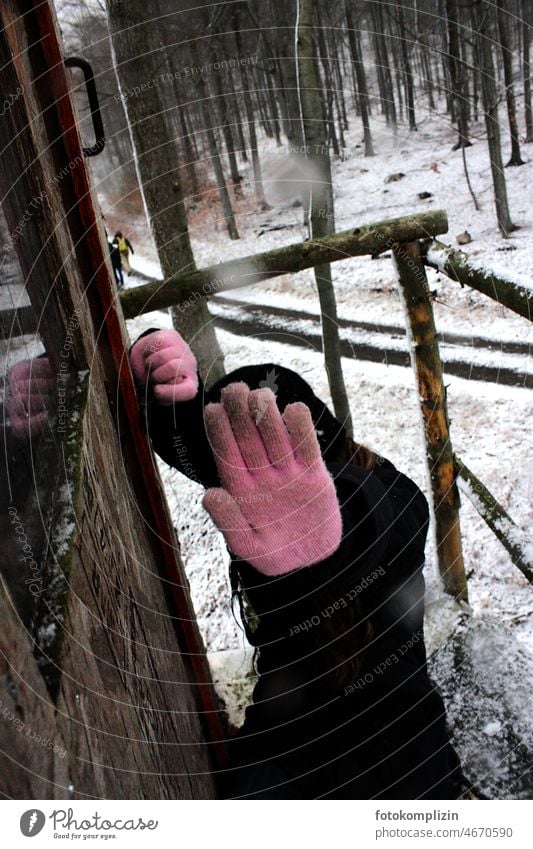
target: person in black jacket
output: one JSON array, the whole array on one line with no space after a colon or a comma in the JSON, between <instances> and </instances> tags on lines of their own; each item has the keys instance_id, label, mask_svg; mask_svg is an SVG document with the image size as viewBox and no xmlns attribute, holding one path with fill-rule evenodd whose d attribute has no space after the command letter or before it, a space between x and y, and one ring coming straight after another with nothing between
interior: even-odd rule
<instances>
[{"instance_id":1,"label":"person in black jacket","mask_svg":"<svg viewBox=\"0 0 533 849\"><path fill-rule=\"evenodd\" d=\"M448 737L443 702L427 674L423 627L424 599L424 550L429 519L427 501L416 485L389 462L348 438L342 426L299 375L274 363L238 368L206 392L198 376L192 351L175 331L149 331L132 346L131 360L153 447L167 463L208 488L203 502L224 534L232 554L231 579L234 595L239 601L247 637L257 651L258 681L241 730L227 742L232 767L224 773L223 793L232 798L457 799L461 778L460 765Z\"/></svg>"}]
</instances>

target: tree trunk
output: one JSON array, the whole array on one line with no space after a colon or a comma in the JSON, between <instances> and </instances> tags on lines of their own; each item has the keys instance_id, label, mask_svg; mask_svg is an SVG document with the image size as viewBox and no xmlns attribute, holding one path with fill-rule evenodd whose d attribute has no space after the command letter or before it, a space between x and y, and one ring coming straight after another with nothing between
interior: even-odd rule
<instances>
[{"instance_id":1,"label":"tree trunk","mask_svg":"<svg viewBox=\"0 0 533 849\"><path fill-rule=\"evenodd\" d=\"M265 74L267 91L270 113L270 118L277 145L281 146L279 114L278 106L275 95L275 91L273 83L273 78L275 66L274 60L268 60L271 64L272 70L270 70L270 63L269 65L269 69Z\"/></svg>"},{"instance_id":2,"label":"tree trunk","mask_svg":"<svg viewBox=\"0 0 533 849\"><path fill-rule=\"evenodd\" d=\"M472 8L472 12L474 28L477 34L477 42L481 81L481 89L493 183L498 226L503 237L507 237L517 227L511 222L501 150L500 127L498 117L498 100L494 65L488 21L489 6L485 3L481 6L477 1Z\"/></svg>"},{"instance_id":3,"label":"tree trunk","mask_svg":"<svg viewBox=\"0 0 533 849\"><path fill-rule=\"evenodd\" d=\"M371 11L375 33L374 44L376 55L376 63L378 71L378 80L380 84L380 97L384 114L388 123L392 124L394 135L397 131L397 114L393 86L393 81L390 66L382 5L382 0L375 0L371 7Z\"/></svg>"},{"instance_id":4,"label":"tree trunk","mask_svg":"<svg viewBox=\"0 0 533 849\"><path fill-rule=\"evenodd\" d=\"M458 131L458 140L453 149L457 150L463 147L471 146L469 139L467 95L465 89L465 81L466 71L460 55L460 44L458 20L458 9L457 0L446 0L446 9L448 40L449 69L453 99L454 110Z\"/></svg>"},{"instance_id":5,"label":"tree trunk","mask_svg":"<svg viewBox=\"0 0 533 849\"><path fill-rule=\"evenodd\" d=\"M233 211L224 173L217 140L212 122L209 106L209 94L208 87L202 72L197 75L197 84L200 96L200 109L210 157L214 173L228 233L230 239L235 240L239 239ZM193 61L197 68L201 68L202 64L196 41L191 40L191 52Z\"/></svg>"},{"instance_id":6,"label":"tree trunk","mask_svg":"<svg viewBox=\"0 0 533 849\"><path fill-rule=\"evenodd\" d=\"M238 170L233 133L228 106L228 98L229 92L223 91L222 87L220 74L214 72L211 77L215 95L220 122L220 128L223 135L230 168L231 180L233 189L236 196L242 196L241 181L241 177Z\"/></svg>"},{"instance_id":7,"label":"tree trunk","mask_svg":"<svg viewBox=\"0 0 533 849\"><path fill-rule=\"evenodd\" d=\"M302 125L306 144L306 157L313 167L318 179L310 184L311 196L310 239L320 238L334 231L334 214L330 159L326 141L324 120L318 90L317 55L313 29L313 19L314 5L313 0L300 0L300 15L297 36L298 70ZM315 275L320 303L325 362L335 414L351 435L352 429L350 410L342 372L336 304L330 264L316 266Z\"/></svg>"},{"instance_id":8,"label":"tree trunk","mask_svg":"<svg viewBox=\"0 0 533 849\"><path fill-rule=\"evenodd\" d=\"M503 64L506 97L506 101L511 139L511 157L506 166L519 166L525 164L521 157L518 131L518 127L513 79L512 54L509 37L507 21L507 14L500 5L497 9L498 26Z\"/></svg>"},{"instance_id":9,"label":"tree trunk","mask_svg":"<svg viewBox=\"0 0 533 849\"><path fill-rule=\"evenodd\" d=\"M533 119L532 96L532 73L530 61L530 28L532 24L531 7L531 0L522 0L522 48L523 52L522 69L524 85L524 104L526 131L526 142L529 143L533 142Z\"/></svg>"},{"instance_id":10,"label":"tree trunk","mask_svg":"<svg viewBox=\"0 0 533 849\"><path fill-rule=\"evenodd\" d=\"M261 164L259 157L255 118L251 94L249 88L249 80L248 69L245 64L241 69L242 85L243 89L242 91L245 107L249 133L255 191L259 207L263 211L271 209L265 198L263 184ZM244 55L240 30L239 17L239 12L236 8L233 12L232 21L234 26L235 40L237 55Z\"/></svg>"},{"instance_id":11,"label":"tree trunk","mask_svg":"<svg viewBox=\"0 0 533 849\"><path fill-rule=\"evenodd\" d=\"M415 115L414 98L414 88L412 71L411 69L403 9L403 0L396 0L396 4L400 34L400 40L402 56L405 91L405 96L410 130L415 131L417 130Z\"/></svg>"},{"instance_id":12,"label":"tree trunk","mask_svg":"<svg viewBox=\"0 0 533 849\"><path fill-rule=\"evenodd\" d=\"M283 129L293 152L302 151L304 144L302 133L300 110L298 99L296 60L294 37L295 17L293 13L294 5L286 0L271 0L272 15L276 28L276 39L278 59L277 63L278 73L277 90L282 116Z\"/></svg>"},{"instance_id":13,"label":"tree trunk","mask_svg":"<svg viewBox=\"0 0 533 849\"><path fill-rule=\"evenodd\" d=\"M161 57L157 50L158 45L145 0L130 0L126 5L107 0L107 10L116 70L122 92L139 90L141 94L124 98L140 186L163 273L166 278L177 271L193 270L195 266L190 240L178 169L174 138L167 121L159 85L161 78ZM190 343L197 357L201 374L215 380L224 375L223 357L217 341L206 300L190 305L190 309L179 314L173 311L173 323ZM146 85L147 81L154 81L150 87Z\"/></svg>"},{"instance_id":14,"label":"tree trunk","mask_svg":"<svg viewBox=\"0 0 533 849\"><path fill-rule=\"evenodd\" d=\"M327 131L326 136L326 143L331 145L335 156L339 156L340 152L339 145L335 128L334 105L335 101L335 84L332 77L330 64L328 59L327 50L325 43L322 23L319 18L316 31L318 48L318 54L320 58L323 69L324 77L324 85L321 84L320 76L317 72L317 77L320 89L319 92L322 102L322 112L327 115L326 124Z\"/></svg>"},{"instance_id":15,"label":"tree trunk","mask_svg":"<svg viewBox=\"0 0 533 849\"><path fill-rule=\"evenodd\" d=\"M369 101L366 74L361 54L360 45L351 7L351 0L346 0L345 6L345 10L350 48L355 70L357 82L358 97L364 135L364 149L366 157L375 156L369 118Z\"/></svg>"},{"instance_id":16,"label":"tree trunk","mask_svg":"<svg viewBox=\"0 0 533 849\"><path fill-rule=\"evenodd\" d=\"M186 120L185 111L182 94L178 85L179 71L173 54L168 55L168 65L172 79L172 88L174 96L175 107L177 114L179 129L185 155L185 167L192 194L196 196L199 192L199 185L196 173L195 165L196 157L194 148L191 139Z\"/></svg>"}]
</instances>

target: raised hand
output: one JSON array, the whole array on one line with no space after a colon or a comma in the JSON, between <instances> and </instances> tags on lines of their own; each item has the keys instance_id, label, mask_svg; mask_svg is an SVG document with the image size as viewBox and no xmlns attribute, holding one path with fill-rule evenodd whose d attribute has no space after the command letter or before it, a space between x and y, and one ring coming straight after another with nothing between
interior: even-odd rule
<instances>
[{"instance_id":1,"label":"raised hand","mask_svg":"<svg viewBox=\"0 0 533 849\"><path fill-rule=\"evenodd\" d=\"M208 404L205 410L205 423L223 488L208 489L202 501L234 554L249 562L263 574L274 576L316 563L330 556L339 546L342 535L342 520L333 481L324 464L309 410L302 402L287 405L282 417L277 407L274 394L267 388L252 391L243 383L234 383L222 390L221 404Z\"/></svg>"},{"instance_id":2,"label":"raised hand","mask_svg":"<svg viewBox=\"0 0 533 849\"><path fill-rule=\"evenodd\" d=\"M39 435L54 403L54 379L48 358L36 358L22 361L14 365L8 372L7 380L6 406L12 432L18 438L27 438Z\"/></svg>"},{"instance_id":3,"label":"raised hand","mask_svg":"<svg viewBox=\"0 0 533 849\"><path fill-rule=\"evenodd\" d=\"M143 386L148 381L153 388L155 398L162 405L169 406L177 402L190 400L196 396L198 389L198 381L196 360L189 346L176 330L162 330L153 332L138 340L133 346L130 353L130 360L135 377Z\"/></svg>"}]
</instances>

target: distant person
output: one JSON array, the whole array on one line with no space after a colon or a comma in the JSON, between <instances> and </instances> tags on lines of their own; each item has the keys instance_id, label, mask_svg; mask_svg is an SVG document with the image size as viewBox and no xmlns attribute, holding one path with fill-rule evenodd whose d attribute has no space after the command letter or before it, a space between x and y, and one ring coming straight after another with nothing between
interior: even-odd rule
<instances>
[{"instance_id":1,"label":"distant person","mask_svg":"<svg viewBox=\"0 0 533 849\"><path fill-rule=\"evenodd\" d=\"M123 288L124 284L122 269L122 261L119 248L116 242L108 242L112 266L116 284L119 290Z\"/></svg>"},{"instance_id":2,"label":"distant person","mask_svg":"<svg viewBox=\"0 0 533 849\"><path fill-rule=\"evenodd\" d=\"M117 245L120 253L122 268L130 275L132 271L129 261L129 251L133 256L134 252L133 247L128 239L124 237L121 231L116 231L113 243Z\"/></svg>"}]
</instances>

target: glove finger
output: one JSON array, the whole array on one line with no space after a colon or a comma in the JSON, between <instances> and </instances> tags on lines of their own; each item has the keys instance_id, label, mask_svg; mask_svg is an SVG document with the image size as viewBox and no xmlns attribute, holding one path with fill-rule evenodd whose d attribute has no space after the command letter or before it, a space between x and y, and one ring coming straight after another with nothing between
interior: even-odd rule
<instances>
[{"instance_id":1,"label":"glove finger","mask_svg":"<svg viewBox=\"0 0 533 849\"><path fill-rule=\"evenodd\" d=\"M29 415L38 413L48 409L50 405L51 399L49 395L44 396L37 394L30 394L26 391L18 391L14 394L9 396L7 403L7 407L10 414L21 415L25 416L27 419Z\"/></svg>"},{"instance_id":2,"label":"glove finger","mask_svg":"<svg viewBox=\"0 0 533 849\"><path fill-rule=\"evenodd\" d=\"M145 365L152 373L169 362L181 362L183 368L188 367L193 367L193 359L191 352L182 347L174 345L148 353L145 359Z\"/></svg>"},{"instance_id":3,"label":"glove finger","mask_svg":"<svg viewBox=\"0 0 533 849\"><path fill-rule=\"evenodd\" d=\"M26 404L21 396L15 396L11 400L8 406L11 430L15 437L20 438L28 438L28 436L36 435L41 432L43 426L48 416L48 411L45 406L38 412L32 409L31 415L27 412Z\"/></svg>"},{"instance_id":4,"label":"glove finger","mask_svg":"<svg viewBox=\"0 0 533 849\"><path fill-rule=\"evenodd\" d=\"M173 383L171 382L179 383L190 373L190 369L186 369L186 364L181 357L176 357L159 366L156 370L151 369L150 374L150 379L153 384Z\"/></svg>"},{"instance_id":5,"label":"glove finger","mask_svg":"<svg viewBox=\"0 0 533 849\"><path fill-rule=\"evenodd\" d=\"M250 392L249 401L250 412L260 433L270 462L279 467L286 465L293 457L292 447L288 433L276 403L275 395L269 388L260 388Z\"/></svg>"},{"instance_id":6,"label":"glove finger","mask_svg":"<svg viewBox=\"0 0 533 849\"><path fill-rule=\"evenodd\" d=\"M250 485L251 479L248 469L240 451L225 410L222 404L212 403L206 406L204 412L205 427L220 478L225 488L232 492L238 492L244 485Z\"/></svg>"},{"instance_id":7,"label":"glove finger","mask_svg":"<svg viewBox=\"0 0 533 849\"><path fill-rule=\"evenodd\" d=\"M157 401L163 406L170 406L176 403L191 400L196 396L198 389L197 380L190 377L186 377L180 383L174 384L165 384L154 386L154 395Z\"/></svg>"},{"instance_id":8,"label":"glove finger","mask_svg":"<svg viewBox=\"0 0 533 849\"><path fill-rule=\"evenodd\" d=\"M269 467L271 465L260 434L249 408L249 400L250 390L246 384L240 382L231 384L222 390L221 399L237 443L246 464L250 470Z\"/></svg>"},{"instance_id":9,"label":"glove finger","mask_svg":"<svg viewBox=\"0 0 533 849\"><path fill-rule=\"evenodd\" d=\"M207 490L203 498L203 506L209 513L214 523L223 534L230 550L235 554L244 559L253 557L255 545L254 531L243 515L237 502L224 488L212 488Z\"/></svg>"},{"instance_id":10,"label":"glove finger","mask_svg":"<svg viewBox=\"0 0 533 849\"><path fill-rule=\"evenodd\" d=\"M29 401L32 399L43 398L49 403L54 397L54 383L52 380L32 377L31 379L24 378L13 383L8 386L8 397L20 396Z\"/></svg>"},{"instance_id":11,"label":"glove finger","mask_svg":"<svg viewBox=\"0 0 533 849\"><path fill-rule=\"evenodd\" d=\"M132 347L130 353L130 358L133 370L140 380L144 380L148 369L147 360L149 361L151 357L157 354L162 355L164 361L168 357L168 353L163 353L169 348L179 345L184 346L185 344L179 335L176 331L168 330L170 331L155 331L143 337L135 342Z\"/></svg>"},{"instance_id":12,"label":"glove finger","mask_svg":"<svg viewBox=\"0 0 533 849\"><path fill-rule=\"evenodd\" d=\"M29 374L32 378L36 377L37 378L53 380L53 375L49 360L49 358L39 357L29 361Z\"/></svg>"},{"instance_id":13,"label":"glove finger","mask_svg":"<svg viewBox=\"0 0 533 849\"><path fill-rule=\"evenodd\" d=\"M310 412L307 406L300 401L287 406L283 415L283 419L287 427L295 459L302 463L308 468L321 461L321 452Z\"/></svg>"},{"instance_id":14,"label":"glove finger","mask_svg":"<svg viewBox=\"0 0 533 849\"><path fill-rule=\"evenodd\" d=\"M16 363L9 371L7 377L8 386L12 387L22 381L29 380L36 378L48 379L53 381L53 376L48 358L35 358L26 360Z\"/></svg>"}]
</instances>

